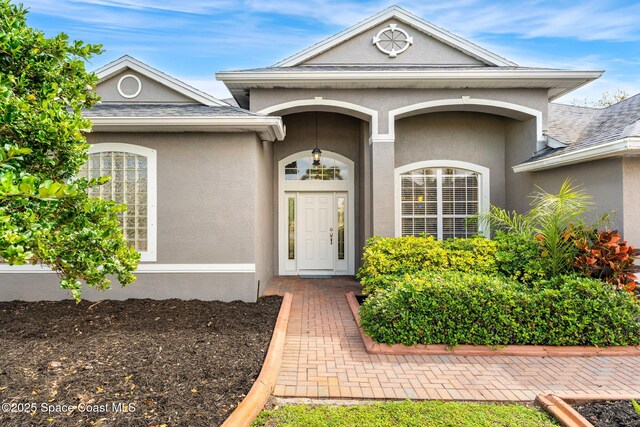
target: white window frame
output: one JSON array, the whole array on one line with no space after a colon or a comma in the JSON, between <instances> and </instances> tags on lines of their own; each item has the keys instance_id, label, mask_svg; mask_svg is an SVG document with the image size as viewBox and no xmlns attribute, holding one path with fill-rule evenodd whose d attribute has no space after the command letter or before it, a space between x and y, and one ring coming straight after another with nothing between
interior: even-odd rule
<instances>
[{"instance_id":1,"label":"white window frame","mask_svg":"<svg viewBox=\"0 0 640 427\"><path fill-rule=\"evenodd\" d=\"M395 237L402 237L401 183L401 175L405 173L421 169L438 168L445 168L464 169L478 174L479 202L478 210L480 214L488 213L490 208L490 168L467 162L455 160L429 160L412 163L394 169L395 227ZM480 221L478 231L482 233L486 238L490 236L488 226L485 221ZM439 204L438 211L438 238L442 240L442 213ZM437 192L441 192L440 187Z\"/></svg>"},{"instance_id":2,"label":"white window frame","mask_svg":"<svg viewBox=\"0 0 640 427\"><path fill-rule=\"evenodd\" d=\"M131 144L110 142L92 144L89 149L89 154L93 154L107 152L120 152L133 154L146 157L147 161L147 251L140 251L141 257L141 261L152 262L157 261L157 151L150 148Z\"/></svg>"}]
</instances>

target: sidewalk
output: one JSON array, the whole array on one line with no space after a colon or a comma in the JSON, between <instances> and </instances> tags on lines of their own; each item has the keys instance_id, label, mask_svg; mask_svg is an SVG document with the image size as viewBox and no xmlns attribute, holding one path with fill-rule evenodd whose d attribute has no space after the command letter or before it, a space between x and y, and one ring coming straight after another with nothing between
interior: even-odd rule
<instances>
[{"instance_id":1,"label":"sidewalk","mask_svg":"<svg viewBox=\"0 0 640 427\"><path fill-rule=\"evenodd\" d=\"M639 357L602 357L584 358L574 357L546 358L495 356L485 357L435 356L390 356L367 354L345 297L346 292L359 289L359 285L354 279L347 277L327 279L301 279L297 277L275 277L265 294L282 294L290 291L294 295L280 373L274 395L284 397L333 398L418 399L512 401L532 401L538 393L552 393L560 395L584 395L593 396L638 394L640 390Z\"/></svg>"}]
</instances>

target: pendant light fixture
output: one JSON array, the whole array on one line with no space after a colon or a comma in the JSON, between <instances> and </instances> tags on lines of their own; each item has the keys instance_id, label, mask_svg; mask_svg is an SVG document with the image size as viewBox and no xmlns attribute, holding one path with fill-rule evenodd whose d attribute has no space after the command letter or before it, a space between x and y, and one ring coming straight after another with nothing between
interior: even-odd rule
<instances>
[{"instance_id":1,"label":"pendant light fixture","mask_svg":"<svg viewBox=\"0 0 640 427\"><path fill-rule=\"evenodd\" d=\"M315 115L315 147L312 151L311 153L313 158L313 166L317 166L316 167L321 165L320 161L321 159L322 152L318 147L318 114L316 110Z\"/></svg>"}]
</instances>

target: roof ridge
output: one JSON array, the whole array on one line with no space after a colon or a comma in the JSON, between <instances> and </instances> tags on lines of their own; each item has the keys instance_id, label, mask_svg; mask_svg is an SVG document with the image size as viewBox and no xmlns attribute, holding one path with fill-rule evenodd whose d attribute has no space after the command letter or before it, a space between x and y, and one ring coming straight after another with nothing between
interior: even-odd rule
<instances>
[{"instance_id":1,"label":"roof ridge","mask_svg":"<svg viewBox=\"0 0 640 427\"><path fill-rule=\"evenodd\" d=\"M498 66L502 65L515 66L516 64L499 55L484 48L473 42L436 25L396 5L393 5L381 11L360 21L355 24L319 41L312 45L272 65L273 67L298 65L345 42L362 33L372 27L392 18L398 19L414 27L418 30L427 34L433 38L485 63L490 66Z\"/></svg>"},{"instance_id":2,"label":"roof ridge","mask_svg":"<svg viewBox=\"0 0 640 427\"><path fill-rule=\"evenodd\" d=\"M126 67L130 68L139 73L166 86L175 91L204 105L223 105L225 103L214 96L196 88L185 82L174 77L127 54L126 54L92 71L101 81L110 77L117 73Z\"/></svg>"}]
</instances>

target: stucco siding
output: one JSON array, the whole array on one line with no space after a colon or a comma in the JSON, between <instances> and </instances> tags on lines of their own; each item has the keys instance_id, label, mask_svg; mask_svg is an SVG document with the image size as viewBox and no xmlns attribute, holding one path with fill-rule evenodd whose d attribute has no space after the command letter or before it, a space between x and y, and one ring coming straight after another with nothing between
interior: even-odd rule
<instances>
[{"instance_id":1,"label":"stucco siding","mask_svg":"<svg viewBox=\"0 0 640 427\"><path fill-rule=\"evenodd\" d=\"M505 185L506 201L505 208L511 211L514 210L520 212L528 211L530 200L528 197L533 187L531 174L524 173L514 174L512 167L521 163L533 156L535 152L536 130L536 124L534 118L524 122L509 120L505 122Z\"/></svg>"},{"instance_id":2,"label":"stucco siding","mask_svg":"<svg viewBox=\"0 0 640 427\"><path fill-rule=\"evenodd\" d=\"M115 75L99 84L96 89L97 94L101 96L103 102L151 103L194 103L195 101L133 70L128 69ZM125 98L118 92L117 85L121 77L129 74L133 75L140 79L142 86L139 95L134 98ZM125 94L128 93L125 89Z\"/></svg>"},{"instance_id":3,"label":"stucco siding","mask_svg":"<svg viewBox=\"0 0 640 427\"><path fill-rule=\"evenodd\" d=\"M257 145L255 133L94 133L87 136L90 143L122 143L139 145L157 150L157 261L152 264L180 265L184 268L191 264L205 264L220 265L253 264L262 269L262 265L256 257L256 242L263 239L269 241L268 235L256 238L257 206ZM161 298L214 299L255 301L257 293L256 272L241 273L138 273L138 281L124 289L97 295L102 298L139 297ZM28 296L33 299L53 299L69 297L67 293L56 291L56 275L48 273L32 274L0 273L0 299L11 299ZM268 273L259 270L261 280L268 279ZM266 171L261 171L263 177L269 174L268 165Z\"/></svg>"},{"instance_id":4,"label":"stucco siding","mask_svg":"<svg viewBox=\"0 0 640 427\"><path fill-rule=\"evenodd\" d=\"M157 153L158 203L158 263L253 263L255 259L255 175L256 155L255 138L253 134L175 133L94 133L89 136L89 143L118 142L139 145L155 149Z\"/></svg>"},{"instance_id":5,"label":"stucco siding","mask_svg":"<svg viewBox=\"0 0 640 427\"><path fill-rule=\"evenodd\" d=\"M549 170L532 173L532 183L551 193L557 192L564 180L570 178L574 184L580 185L583 190L592 197L593 206L591 213L587 218L593 219L604 213L611 213L612 226L625 233L625 218L623 214L624 202L623 191L623 162L621 158L611 158L595 161L582 163ZM536 189L531 188L529 192Z\"/></svg>"},{"instance_id":6,"label":"stucco siding","mask_svg":"<svg viewBox=\"0 0 640 427\"><path fill-rule=\"evenodd\" d=\"M501 207L505 205L505 121L510 120L498 116L476 113L454 112L419 115L400 120L396 123L395 168L421 161L432 160L453 160L467 162L490 168L490 202Z\"/></svg>"},{"instance_id":7,"label":"stucco siding","mask_svg":"<svg viewBox=\"0 0 640 427\"><path fill-rule=\"evenodd\" d=\"M335 100L351 103L377 111L379 123L378 130L381 135L389 132L388 119L388 114L391 110L428 101L455 99L460 99L464 96L468 96L473 99L483 99L510 103L540 111L542 115L542 126L544 130L547 125L548 103L548 95L546 90L536 89L390 89L384 90L368 89L346 90L324 89L251 89L250 110L259 111L266 108L292 101L307 100L312 103L315 97L321 97L327 100ZM308 111L320 110L324 107L309 107ZM535 137L532 144L531 151L535 150ZM459 106L458 111L463 110L465 106Z\"/></svg>"},{"instance_id":8,"label":"stucco siding","mask_svg":"<svg viewBox=\"0 0 640 427\"><path fill-rule=\"evenodd\" d=\"M177 298L187 300L196 299L208 301L216 300L225 301L241 300L251 302L256 300L256 289L252 284L255 277L254 273L234 273L230 274L220 273L209 274L205 273L138 273L136 282L123 288L116 282L112 283L112 289L102 292L89 288L84 288L82 298L90 301L107 300L124 300L130 298L139 298L160 299ZM27 301L47 300L52 301L70 299L69 291L59 289L59 280L54 273L25 274L11 274L5 273L0 276L0 301L22 300Z\"/></svg>"},{"instance_id":9,"label":"stucco siding","mask_svg":"<svg viewBox=\"0 0 640 427\"><path fill-rule=\"evenodd\" d=\"M390 19L346 41L341 44L306 61L304 65L336 64L359 65L367 64L388 65L411 65L415 64L426 65L462 65L481 66L486 65L478 60L431 37L396 19ZM372 37L381 30L386 28L391 24L396 24L400 28L408 32L409 36L413 36L414 42L406 51L394 58L390 58L387 54L380 51L372 41Z\"/></svg>"},{"instance_id":10,"label":"stucco siding","mask_svg":"<svg viewBox=\"0 0 640 427\"><path fill-rule=\"evenodd\" d=\"M640 158L634 157L627 157L622 160L623 170L623 195L624 201L623 210L624 238L628 240L633 247L640 247Z\"/></svg>"},{"instance_id":11,"label":"stucco siding","mask_svg":"<svg viewBox=\"0 0 640 427\"><path fill-rule=\"evenodd\" d=\"M256 275L258 290L258 294L262 294L273 277L274 273L273 257L274 237L274 232L273 225L275 221L274 213L275 209L273 201L274 197L272 181L273 179L273 143L271 142L256 140L256 207L255 211L256 227L256 242L255 246L256 254Z\"/></svg>"}]
</instances>

